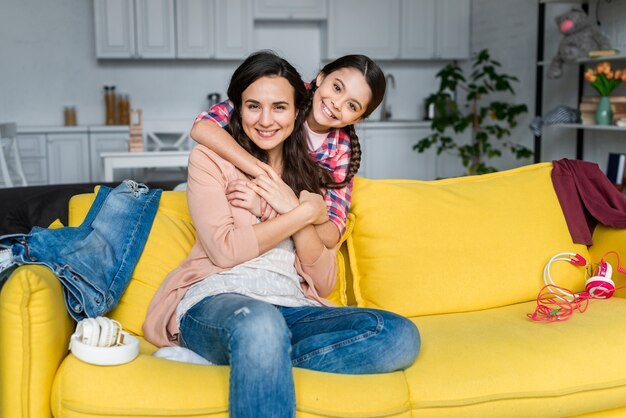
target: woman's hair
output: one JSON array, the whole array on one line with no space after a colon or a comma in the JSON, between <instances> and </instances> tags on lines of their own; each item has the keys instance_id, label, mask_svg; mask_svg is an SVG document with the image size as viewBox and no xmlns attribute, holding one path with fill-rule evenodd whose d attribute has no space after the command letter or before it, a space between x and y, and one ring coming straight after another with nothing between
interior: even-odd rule
<instances>
[{"instance_id":1,"label":"woman's hair","mask_svg":"<svg viewBox=\"0 0 626 418\"><path fill-rule=\"evenodd\" d=\"M287 80L294 90L294 105L298 114L296 118L293 132L283 143L283 168L282 179L297 193L303 190L316 193L321 193L321 188L330 176L315 164L308 153L307 136L304 126L305 114L303 110L306 105L308 97L307 91L297 70L288 62L271 51L260 51L250 55L233 73L227 92L228 97L235 107L229 123L228 130L239 145L256 158L264 162L268 163L268 155L266 151L258 147L247 135L243 129L241 120L242 94L256 80L263 77L281 77Z\"/></svg>"},{"instance_id":2,"label":"woman's hair","mask_svg":"<svg viewBox=\"0 0 626 418\"><path fill-rule=\"evenodd\" d=\"M380 104L383 99L386 88L386 82L384 73L381 69L373 60L366 56L362 55L346 55L329 63L322 68L320 73L326 76L335 71L345 68L352 68L361 72L372 92L372 96L368 103L364 112L362 118L368 117ZM356 174L360 166L361 156L361 150L359 140L355 130L354 125L348 125L344 128L349 135L351 148L350 163L347 176L343 181L326 183L323 187L332 188L343 188ZM307 115L311 108L313 96L317 88L316 79L311 82L309 93L309 98L306 109Z\"/></svg>"}]
</instances>

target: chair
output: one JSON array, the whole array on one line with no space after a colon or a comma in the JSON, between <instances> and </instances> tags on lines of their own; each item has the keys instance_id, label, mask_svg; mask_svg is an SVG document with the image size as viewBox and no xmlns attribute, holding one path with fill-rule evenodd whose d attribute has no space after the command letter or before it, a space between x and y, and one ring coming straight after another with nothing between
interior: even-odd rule
<instances>
[{"instance_id":1,"label":"chair","mask_svg":"<svg viewBox=\"0 0 626 418\"><path fill-rule=\"evenodd\" d=\"M20 178L23 186L27 186L28 184L23 169L17 143L17 127L16 123L2 123L0 126L0 140L1 144L0 149L0 168L3 178L5 187L12 187L14 186L9 169L10 168L6 156L13 156L14 164L12 167Z\"/></svg>"}]
</instances>

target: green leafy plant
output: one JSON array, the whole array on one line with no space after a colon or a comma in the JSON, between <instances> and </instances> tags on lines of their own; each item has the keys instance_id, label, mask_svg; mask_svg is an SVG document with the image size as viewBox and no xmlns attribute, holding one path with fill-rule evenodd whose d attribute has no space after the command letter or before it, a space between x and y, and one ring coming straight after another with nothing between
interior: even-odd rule
<instances>
[{"instance_id":1,"label":"green leafy plant","mask_svg":"<svg viewBox=\"0 0 626 418\"><path fill-rule=\"evenodd\" d=\"M507 140L511 133L511 129L516 126L518 117L527 112L527 106L523 104L514 104L496 100L490 101L490 96L496 93L504 92L515 93L510 83L518 81L516 77L497 72L501 64L493 60L486 49L481 51L472 58L472 72L467 80L464 75L463 70L455 63L448 64L436 74L440 81L439 90L427 99L427 104L434 103L435 113L431 123L432 134L420 140L412 149L420 153L436 145L438 155L445 151L459 156L468 175L481 174L497 171L493 166L488 165L487 160L502 156L504 150L512 153L517 159L528 158L533 154L530 149ZM459 143L448 133L460 134L471 128L471 139L469 143ZM462 90L465 101L460 106L455 97L458 90Z\"/></svg>"}]
</instances>

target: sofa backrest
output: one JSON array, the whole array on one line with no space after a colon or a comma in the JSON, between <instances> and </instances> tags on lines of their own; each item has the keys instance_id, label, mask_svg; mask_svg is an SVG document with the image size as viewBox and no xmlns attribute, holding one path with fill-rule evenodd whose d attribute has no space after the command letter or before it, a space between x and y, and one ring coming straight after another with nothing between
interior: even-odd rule
<instances>
[{"instance_id":1,"label":"sofa backrest","mask_svg":"<svg viewBox=\"0 0 626 418\"><path fill-rule=\"evenodd\" d=\"M587 247L573 243L551 181L552 164L544 163L491 174L431 181L355 179L351 212L355 217L354 227L346 242L355 298L359 306L388 309L408 317L485 309L533 300L543 286L542 275L545 264L556 253L568 251L578 253L588 258ZM565 263L554 264L553 275L560 285L573 290L582 290L584 284L582 268Z\"/></svg>"}]
</instances>

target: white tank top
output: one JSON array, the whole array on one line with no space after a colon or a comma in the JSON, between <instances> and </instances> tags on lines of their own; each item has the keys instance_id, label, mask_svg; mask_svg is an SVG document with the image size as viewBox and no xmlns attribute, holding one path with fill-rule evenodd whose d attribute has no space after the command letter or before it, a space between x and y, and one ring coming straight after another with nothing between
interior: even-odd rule
<instances>
[{"instance_id":1,"label":"white tank top","mask_svg":"<svg viewBox=\"0 0 626 418\"><path fill-rule=\"evenodd\" d=\"M218 273L208 277L191 286L177 307L176 316L178 324L184 314L194 305L206 297L224 293L237 293L275 305L292 307L303 306L322 306L316 301L305 297L300 283L302 279L295 268L295 249L292 239L288 238L272 249L258 257L236 266L227 271Z\"/></svg>"}]
</instances>

